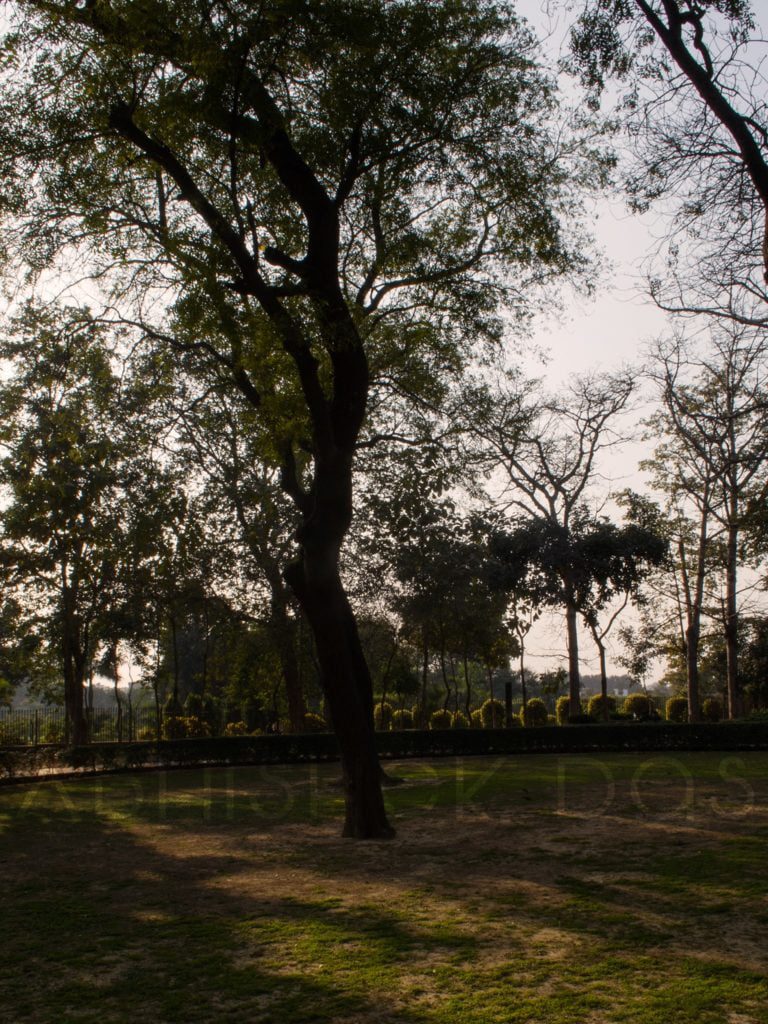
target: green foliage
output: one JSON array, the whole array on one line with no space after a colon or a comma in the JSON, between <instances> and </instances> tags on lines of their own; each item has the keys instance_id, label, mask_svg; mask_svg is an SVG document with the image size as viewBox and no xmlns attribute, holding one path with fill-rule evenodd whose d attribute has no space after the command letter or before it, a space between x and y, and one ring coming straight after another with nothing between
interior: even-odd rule
<instances>
[{"instance_id":1,"label":"green foliage","mask_svg":"<svg viewBox=\"0 0 768 1024\"><path fill-rule=\"evenodd\" d=\"M187 719L181 715L163 714L162 735L163 739L171 740L182 739L187 736Z\"/></svg>"},{"instance_id":2,"label":"green foliage","mask_svg":"<svg viewBox=\"0 0 768 1024\"><path fill-rule=\"evenodd\" d=\"M26 744L29 739L27 724L22 722L11 719L4 720L0 719L0 745L11 745ZM43 742L52 742L48 740L43 739Z\"/></svg>"},{"instance_id":3,"label":"green foliage","mask_svg":"<svg viewBox=\"0 0 768 1024\"><path fill-rule=\"evenodd\" d=\"M557 698L556 705L556 712L555 716L557 724L561 725L568 724L570 700L569 696L564 695Z\"/></svg>"},{"instance_id":4,"label":"green foliage","mask_svg":"<svg viewBox=\"0 0 768 1024\"><path fill-rule=\"evenodd\" d=\"M638 692L628 695L625 699L622 704L621 710L624 715L637 719L643 719L648 718L651 712L652 708L651 702L646 694Z\"/></svg>"},{"instance_id":5,"label":"green foliage","mask_svg":"<svg viewBox=\"0 0 768 1024\"><path fill-rule=\"evenodd\" d=\"M315 713L305 712L303 723L305 732L312 733L321 733L329 731L327 723L323 717Z\"/></svg>"},{"instance_id":6,"label":"green foliage","mask_svg":"<svg viewBox=\"0 0 768 1024\"><path fill-rule=\"evenodd\" d=\"M224 732L224 736L242 736L247 735L248 732L246 724L242 721L230 721L225 725Z\"/></svg>"},{"instance_id":7,"label":"green foliage","mask_svg":"<svg viewBox=\"0 0 768 1024\"><path fill-rule=\"evenodd\" d=\"M688 721L688 701L686 697L680 696L673 696L668 699L665 706L665 716L668 721L678 723L683 723Z\"/></svg>"},{"instance_id":8,"label":"green foliage","mask_svg":"<svg viewBox=\"0 0 768 1024\"><path fill-rule=\"evenodd\" d=\"M471 712L470 720L471 718L471 728L475 729L479 729L483 728L483 718L481 709L476 709Z\"/></svg>"},{"instance_id":9,"label":"green foliage","mask_svg":"<svg viewBox=\"0 0 768 1024\"><path fill-rule=\"evenodd\" d=\"M616 698L610 694L606 694L605 700L601 693L592 695L587 706L587 714L597 721L603 720L607 717L616 712L617 705ZM603 714L607 707L607 715Z\"/></svg>"},{"instance_id":10,"label":"green foliage","mask_svg":"<svg viewBox=\"0 0 768 1024\"><path fill-rule=\"evenodd\" d=\"M543 726L547 724L548 715L547 708L544 702L541 698L533 697L528 700L524 708L521 712L522 722L526 727L534 727Z\"/></svg>"},{"instance_id":11,"label":"green foliage","mask_svg":"<svg viewBox=\"0 0 768 1024\"><path fill-rule=\"evenodd\" d=\"M702 702L701 709L701 716L704 721L713 722L719 722L723 716L722 702L717 698L709 697Z\"/></svg>"},{"instance_id":12,"label":"green foliage","mask_svg":"<svg viewBox=\"0 0 768 1024\"><path fill-rule=\"evenodd\" d=\"M446 709L438 709L430 714L429 725L429 730L439 730L450 729L452 725L453 717L452 713Z\"/></svg>"},{"instance_id":13,"label":"green foliage","mask_svg":"<svg viewBox=\"0 0 768 1024\"><path fill-rule=\"evenodd\" d=\"M392 726L393 707L388 701L380 702L374 705L374 720L375 728L380 731L388 731Z\"/></svg>"},{"instance_id":14,"label":"green foliage","mask_svg":"<svg viewBox=\"0 0 768 1024\"><path fill-rule=\"evenodd\" d=\"M414 716L412 711L408 709L398 709L393 712L392 719L392 730L399 730L414 729Z\"/></svg>"},{"instance_id":15,"label":"green foliage","mask_svg":"<svg viewBox=\"0 0 768 1024\"><path fill-rule=\"evenodd\" d=\"M482 705L480 709L484 728L492 728L496 729L503 728L505 721L505 707L502 702L494 698L488 698Z\"/></svg>"},{"instance_id":16,"label":"green foliage","mask_svg":"<svg viewBox=\"0 0 768 1024\"><path fill-rule=\"evenodd\" d=\"M458 710L452 715L451 728L456 729L466 729L470 728L470 720L464 712Z\"/></svg>"}]
</instances>

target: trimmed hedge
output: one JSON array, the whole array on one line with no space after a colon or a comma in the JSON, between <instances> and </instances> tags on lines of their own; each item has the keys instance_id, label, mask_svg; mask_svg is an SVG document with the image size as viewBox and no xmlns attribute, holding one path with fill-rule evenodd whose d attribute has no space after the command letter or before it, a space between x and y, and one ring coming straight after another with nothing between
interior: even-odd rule
<instances>
[{"instance_id":1,"label":"trimmed hedge","mask_svg":"<svg viewBox=\"0 0 768 1024\"><path fill-rule=\"evenodd\" d=\"M614 723L564 728L556 726L532 727L524 729L457 729L408 730L375 734L381 758L439 757L448 756L591 753L632 751L739 750L768 750L768 722L737 722L681 724L661 723ZM0 748L0 779L19 779L56 772L84 772L189 767L199 765L280 764L338 760L338 743L331 733L295 735L264 735L168 740L159 742L105 743L73 748L54 746Z\"/></svg>"}]
</instances>

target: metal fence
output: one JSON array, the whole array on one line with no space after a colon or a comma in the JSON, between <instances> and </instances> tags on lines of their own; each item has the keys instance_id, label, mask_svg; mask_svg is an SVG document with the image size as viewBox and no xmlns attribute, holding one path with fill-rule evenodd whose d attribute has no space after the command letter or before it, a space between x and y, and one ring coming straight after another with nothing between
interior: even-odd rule
<instances>
[{"instance_id":1,"label":"metal fence","mask_svg":"<svg viewBox=\"0 0 768 1024\"><path fill-rule=\"evenodd\" d=\"M59 743L64 740L66 727L64 709L60 707L25 708L0 709L0 745L36 745L46 743ZM137 708L124 708L119 712L114 708L102 708L86 709L89 738L91 742L129 742L145 739L155 739L158 735L158 722L156 709L151 705Z\"/></svg>"}]
</instances>

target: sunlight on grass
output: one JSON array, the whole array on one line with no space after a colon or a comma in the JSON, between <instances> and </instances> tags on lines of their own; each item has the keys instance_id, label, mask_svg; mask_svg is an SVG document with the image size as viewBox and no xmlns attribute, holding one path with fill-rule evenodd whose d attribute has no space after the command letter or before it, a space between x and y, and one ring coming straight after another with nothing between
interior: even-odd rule
<instances>
[{"instance_id":1,"label":"sunlight on grass","mask_svg":"<svg viewBox=\"0 0 768 1024\"><path fill-rule=\"evenodd\" d=\"M386 794L399 836L389 843L342 841L337 834L342 802L337 765L179 771L7 787L0 792L0 851L6 882L0 895L4 927L15 939L0 968L0 992L14 1022L238 1021L380 1021L411 1024L768 1024L768 959L764 941L768 904L765 858L768 754L746 754L724 774L719 754L688 754L674 759L639 756L452 760L400 763L391 769L407 781Z\"/></svg>"}]
</instances>

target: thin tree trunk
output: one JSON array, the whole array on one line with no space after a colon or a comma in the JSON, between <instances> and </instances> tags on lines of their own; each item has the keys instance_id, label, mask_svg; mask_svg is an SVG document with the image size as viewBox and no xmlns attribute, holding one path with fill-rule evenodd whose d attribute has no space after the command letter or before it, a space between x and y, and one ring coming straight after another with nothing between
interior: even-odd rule
<instances>
[{"instance_id":1,"label":"thin tree trunk","mask_svg":"<svg viewBox=\"0 0 768 1024\"><path fill-rule=\"evenodd\" d=\"M429 651L426 630L422 630L423 650L422 673L421 699L419 709L419 719L416 725L422 729L426 728L427 693L428 679Z\"/></svg>"},{"instance_id":2,"label":"thin tree trunk","mask_svg":"<svg viewBox=\"0 0 768 1024\"><path fill-rule=\"evenodd\" d=\"M569 593L566 590L566 622L569 670L569 715L576 716L581 715L580 682L577 619L577 610Z\"/></svg>"},{"instance_id":3,"label":"thin tree trunk","mask_svg":"<svg viewBox=\"0 0 768 1024\"><path fill-rule=\"evenodd\" d=\"M72 745L81 745L87 742L88 731L84 708L84 659L79 649L79 632L77 618L74 606L75 599L70 586L65 582L62 588L62 655L64 678L65 716L65 742ZM66 577L66 566L61 575Z\"/></svg>"},{"instance_id":4,"label":"thin tree trunk","mask_svg":"<svg viewBox=\"0 0 768 1024\"><path fill-rule=\"evenodd\" d=\"M731 515L728 530L726 576L726 601L725 628L728 706L727 711L729 719L737 718L741 713L741 704L738 683L738 623L737 590L738 530L735 520L735 509Z\"/></svg>"}]
</instances>

